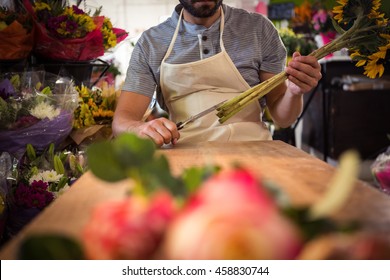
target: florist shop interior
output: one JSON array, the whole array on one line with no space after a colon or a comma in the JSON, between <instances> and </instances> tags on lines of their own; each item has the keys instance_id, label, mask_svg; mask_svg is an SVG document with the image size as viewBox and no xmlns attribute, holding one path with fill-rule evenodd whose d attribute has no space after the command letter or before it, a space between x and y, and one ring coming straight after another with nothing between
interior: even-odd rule
<instances>
[{"instance_id":1,"label":"florist shop interior","mask_svg":"<svg viewBox=\"0 0 390 280\"><path fill-rule=\"evenodd\" d=\"M282 128L275 124L266 108L262 119L274 140L250 141L180 143L158 147L150 140L129 133L114 137L112 131L113 118L133 51L143 32L167 20L179 2L174 0L131 0L127 1L85 0L1 0L0 8L0 259L390 259L390 66L390 2L382 0L225 0L222 4L266 17L272 22L287 52L287 63L295 52L315 56L320 63L322 77L317 86L304 96L302 113L290 127ZM141 122L170 116L154 94ZM267 90L267 83L249 89L260 93ZM233 98L227 102L236 105L241 103Z\"/></svg>"}]
</instances>

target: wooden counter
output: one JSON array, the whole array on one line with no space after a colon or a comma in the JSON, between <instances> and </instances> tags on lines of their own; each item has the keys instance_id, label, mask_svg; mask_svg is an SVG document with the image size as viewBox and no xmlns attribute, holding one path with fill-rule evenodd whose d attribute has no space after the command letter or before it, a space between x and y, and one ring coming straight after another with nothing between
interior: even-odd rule
<instances>
[{"instance_id":1,"label":"wooden counter","mask_svg":"<svg viewBox=\"0 0 390 280\"><path fill-rule=\"evenodd\" d=\"M161 149L157 152L165 153L175 174L186 168L211 163L227 168L236 162L251 170L261 178L268 179L279 185L290 197L294 204L301 205L312 204L320 198L332 176L335 170L332 166L292 146L280 141L259 141L259 142L223 143L206 143L193 146L184 146L178 145L172 148ZM125 181L114 184L110 184L100 181L90 173L86 173L74 184L70 190L51 204L19 234L8 243L3 246L0 252L0 259L15 259L18 246L22 239L30 233L42 233L53 232L68 235L77 239L84 225L88 221L91 210L98 203L123 197L131 182ZM369 185L361 181L357 181L353 193L345 206L334 218L340 220L359 220L366 229L374 231L381 235L390 236L390 196L386 195Z\"/></svg>"}]
</instances>

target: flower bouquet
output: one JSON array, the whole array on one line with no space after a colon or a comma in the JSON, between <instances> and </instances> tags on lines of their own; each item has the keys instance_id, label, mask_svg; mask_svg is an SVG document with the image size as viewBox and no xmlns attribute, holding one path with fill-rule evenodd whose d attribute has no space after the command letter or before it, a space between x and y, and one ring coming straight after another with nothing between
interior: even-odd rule
<instances>
[{"instance_id":1,"label":"flower bouquet","mask_svg":"<svg viewBox=\"0 0 390 280\"><path fill-rule=\"evenodd\" d=\"M0 153L0 242L2 243L3 241L6 222L8 217L8 213L6 205L7 198L11 184L9 178L11 177L13 166L12 158L9 154L5 152L6 153Z\"/></svg>"},{"instance_id":2,"label":"flower bouquet","mask_svg":"<svg viewBox=\"0 0 390 280\"><path fill-rule=\"evenodd\" d=\"M390 27L389 22L384 13L380 12L381 4L381 0L338 0L339 5L334 7L333 11L334 15L334 28L339 34L339 36L327 44L314 51L310 54L316 58L320 59L336 51L347 48L351 54L351 60L357 61L356 66L360 67L364 67L364 74L370 78L382 77L384 70L384 65L389 59L388 51L390 48ZM285 82L287 75L285 70L269 79L249 89L219 106L217 115L220 123L223 123L252 102L264 96L279 85Z\"/></svg>"},{"instance_id":3,"label":"flower bouquet","mask_svg":"<svg viewBox=\"0 0 390 280\"><path fill-rule=\"evenodd\" d=\"M37 56L62 61L88 61L93 60L103 55L105 51L113 47L127 37L127 32L121 29L114 28L109 18L98 15L100 11L98 10L95 15L91 15L75 5L71 6L64 5L65 1L43 0L23 0L25 7L31 14L34 20L36 29L36 43L34 47L34 52Z\"/></svg>"},{"instance_id":4,"label":"flower bouquet","mask_svg":"<svg viewBox=\"0 0 390 280\"><path fill-rule=\"evenodd\" d=\"M14 7L12 8L4 6L1 3L0 8L0 60L11 60L11 61L24 59L28 57L28 56L32 50L34 41L33 40L33 31L31 18L27 11L17 11Z\"/></svg>"},{"instance_id":5,"label":"flower bouquet","mask_svg":"<svg viewBox=\"0 0 390 280\"><path fill-rule=\"evenodd\" d=\"M287 55L290 59L295 51L299 51L302 55L307 55L313 51L316 47L315 42L311 39L306 37L302 34L296 34L292 29L288 28L280 28L278 32L287 51Z\"/></svg>"},{"instance_id":6,"label":"flower bouquet","mask_svg":"<svg viewBox=\"0 0 390 280\"><path fill-rule=\"evenodd\" d=\"M11 73L4 75L0 81L0 152L8 152L19 159L22 155L25 149L27 144L32 144L37 150L41 151L48 147L52 142L59 146L69 134L72 129L73 112L77 106L77 94L71 80L60 78L54 75L44 72L39 71L35 72Z\"/></svg>"},{"instance_id":7,"label":"flower bouquet","mask_svg":"<svg viewBox=\"0 0 390 280\"><path fill-rule=\"evenodd\" d=\"M83 85L76 87L79 95L79 104L74 113L73 128L70 136L78 146L87 138L92 138L94 142L98 137L99 132L103 138L111 138L112 131L111 130L111 125L117 100L120 93L120 89L115 89L115 85L108 85L108 82L103 81L100 87L96 87L89 88Z\"/></svg>"},{"instance_id":8,"label":"flower bouquet","mask_svg":"<svg viewBox=\"0 0 390 280\"><path fill-rule=\"evenodd\" d=\"M54 200L68 189L73 181L80 177L86 169L83 154L74 154L68 150L55 151L55 145L51 144L42 152L39 154L31 144L27 144L25 152L23 156L17 164L16 170L14 170L15 176L13 185L10 189L7 201L7 205L9 209L9 215L6 227L6 236L10 237L14 236L17 232L29 222Z\"/></svg>"},{"instance_id":9,"label":"flower bouquet","mask_svg":"<svg viewBox=\"0 0 390 280\"><path fill-rule=\"evenodd\" d=\"M358 173L359 161L356 153L349 151L340 158L340 164L324 196L313 205L307 206L293 206L288 199L279 189L248 169L236 165L224 169L212 165L192 167L184 170L181 174L173 175L165 156L155 152L155 144L149 139L142 139L133 134L123 134L111 141L103 141L90 145L87 151L88 166L93 174L104 181L113 183L129 178L129 196L99 204L91 213L90 219L83 228L81 239L77 241L54 234L36 235L25 238L20 249L21 255L28 260L37 257L36 251L49 253L52 255L38 255L42 259L57 259L61 257L81 259L149 259L194 260L213 259L218 260L247 259L306 259L331 258L354 259L390 258L390 247L380 238L364 231L358 231L348 222L335 221L330 219L343 205L348 197ZM332 250L320 255L319 250L311 249L327 242L326 240L334 240ZM53 250L48 244L47 240L61 248L60 252ZM379 250L372 251L372 245ZM77 255L72 255L72 251L76 251Z\"/></svg>"},{"instance_id":10,"label":"flower bouquet","mask_svg":"<svg viewBox=\"0 0 390 280\"><path fill-rule=\"evenodd\" d=\"M381 190L386 193L390 195L390 148L388 148L386 152L379 154L373 163L371 167L372 174L376 184L379 188Z\"/></svg>"}]
</instances>

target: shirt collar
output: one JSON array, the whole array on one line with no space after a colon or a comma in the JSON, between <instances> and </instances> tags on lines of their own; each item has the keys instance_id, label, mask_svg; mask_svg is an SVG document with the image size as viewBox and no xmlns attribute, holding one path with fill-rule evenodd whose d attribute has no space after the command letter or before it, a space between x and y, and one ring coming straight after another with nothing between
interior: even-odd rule
<instances>
[{"instance_id":1,"label":"shirt collar","mask_svg":"<svg viewBox=\"0 0 390 280\"><path fill-rule=\"evenodd\" d=\"M196 35L206 30L213 31L219 30L220 22L220 17L216 22L212 23L214 24L208 28L205 27L201 25L192 24L185 21L183 21L184 30L190 34L192 34ZM171 19L173 20L173 24L176 26L178 22L182 6L181 4L178 4L172 14ZM225 14L225 22L230 11L229 10L225 4L222 4L222 7ZM182 33L182 29L178 31Z\"/></svg>"}]
</instances>

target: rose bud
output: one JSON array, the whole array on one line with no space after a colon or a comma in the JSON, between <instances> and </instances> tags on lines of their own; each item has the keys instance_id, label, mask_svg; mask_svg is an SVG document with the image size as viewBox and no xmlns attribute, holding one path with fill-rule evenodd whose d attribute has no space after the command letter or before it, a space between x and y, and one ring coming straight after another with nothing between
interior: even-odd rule
<instances>
[{"instance_id":1,"label":"rose bud","mask_svg":"<svg viewBox=\"0 0 390 280\"><path fill-rule=\"evenodd\" d=\"M280 214L276 205L267 192L252 174L244 170L224 170L206 181L188 202L183 211L179 214L168 228L164 245L165 258L174 259L293 259L298 253L301 247L301 239L298 229L286 218Z\"/></svg>"},{"instance_id":2,"label":"rose bud","mask_svg":"<svg viewBox=\"0 0 390 280\"><path fill-rule=\"evenodd\" d=\"M149 199L143 196L133 195L125 200L106 203L95 208L93 212L90 220L84 229L82 237L87 259L151 259L155 257L167 226L176 213L175 203L172 196L165 192L159 192Z\"/></svg>"}]
</instances>

